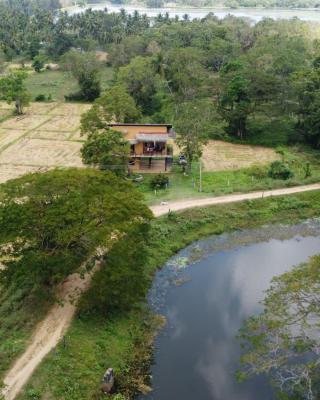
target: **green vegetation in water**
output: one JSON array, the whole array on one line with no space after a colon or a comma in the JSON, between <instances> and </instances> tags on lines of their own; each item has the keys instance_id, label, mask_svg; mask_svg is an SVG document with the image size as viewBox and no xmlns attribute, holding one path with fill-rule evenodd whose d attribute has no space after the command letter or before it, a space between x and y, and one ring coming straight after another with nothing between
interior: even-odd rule
<instances>
[{"instance_id":1,"label":"green vegetation in water","mask_svg":"<svg viewBox=\"0 0 320 400\"><path fill-rule=\"evenodd\" d=\"M116 388L125 398L130 398L140 389L146 389L142 384L149 383L147 368L150 358L150 327L155 326L149 322L145 304L136 304L128 314L121 312L109 315L107 310L98 316L87 312L80 308L78 317L74 320L66 338L67 345L60 344L57 349L50 354L36 371L23 393L18 398L19 400L42 399L48 398L55 399L67 398L73 400L86 400L90 398L105 398L97 389L106 367L116 367L117 384ZM267 224L295 224L302 220L320 216L320 192L315 191L291 196L254 200L225 205L193 209L178 213L171 213L156 220L152 224L148 254L145 270L149 278L146 284L145 291L149 288L156 270L164 264L172 255L192 242L212 234L219 234L236 230L254 228ZM94 287L85 297L90 298L96 296ZM134 334L128 335L133 331L139 330L139 340ZM106 262L106 272L114 267ZM39 397L31 397L34 392ZM140 349L143 354L140 362Z\"/></svg>"}]
</instances>

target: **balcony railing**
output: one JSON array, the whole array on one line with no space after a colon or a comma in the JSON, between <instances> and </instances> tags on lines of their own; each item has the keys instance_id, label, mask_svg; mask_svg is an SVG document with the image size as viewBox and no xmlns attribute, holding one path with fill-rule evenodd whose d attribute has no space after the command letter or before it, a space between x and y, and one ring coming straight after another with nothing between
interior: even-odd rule
<instances>
[{"instance_id":1,"label":"balcony railing","mask_svg":"<svg viewBox=\"0 0 320 400\"><path fill-rule=\"evenodd\" d=\"M161 157L172 156L172 151L171 149L167 149L162 151L150 150L143 150L143 152L141 153L139 153L131 151L130 155L134 157L144 156L157 157Z\"/></svg>"}]
</instances>

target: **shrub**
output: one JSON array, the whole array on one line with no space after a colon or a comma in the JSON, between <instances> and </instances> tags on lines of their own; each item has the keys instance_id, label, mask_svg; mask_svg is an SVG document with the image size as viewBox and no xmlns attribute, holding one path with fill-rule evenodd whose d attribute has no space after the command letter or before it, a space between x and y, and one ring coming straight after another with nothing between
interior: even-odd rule
<instances>
[{"instance_id":1,"label":"shrub","mask_svg":"<svg viewBox=\"0 0 320 400\"><path fill-rule=\"evenodd\" d=\"M43 94L37 94L39 95L35 96L35 101L37 102L46 101L46 96Z\"/></svg>"},{"instance_id":2,"label":"shrub","mask_svg":"<svg viewBox=\"0 0 320 400\"><path fill-rule=\"evenodd\" d=\"M257 179L262 179L267 177L268 173L266 166L260 165L256 164L258 165L254 165L247 170L248 174L251 176L252 176Z\"/></svg>"},{"instance_id":3,"label":"shrub","mask_svg":"<svg viewBox=\"0 0 320 400\"><path fill-rule=\"evenodd\" d=\"M272 179L279 179L286 180L291 178L295 175L293 173L288 166L284 163L280 161L274 161L271 165L268 174Z\"/></svg>"},{"instance_id":4,"label":"shrub","mask_svg":"<svg viewBox=\"0 0 320 400\"><path fill-rule=\"evenodd\" d=\"M160 174L154 176L151 181L150 184L152 189L161 189L166 188L169 182L169 179L167 175L163 174L160 173Z\"/></svg>"}]
</instances>

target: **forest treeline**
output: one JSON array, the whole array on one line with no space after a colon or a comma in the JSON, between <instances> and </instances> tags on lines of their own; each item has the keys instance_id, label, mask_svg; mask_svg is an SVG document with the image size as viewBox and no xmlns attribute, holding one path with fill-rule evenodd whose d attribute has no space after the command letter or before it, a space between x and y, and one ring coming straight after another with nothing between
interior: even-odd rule
<instances>
[{"instance_id":1,"label":"forest treeline","mask_svg":"<svg viewBox=\"0 0 320 400\"><path fill-rule=\"evenodd\" d=\"M125 94L127 103L134 101L137 111L133 119L145 122L172 122L179 131L212 138L233 139L274 146L294 142L309 142L317 148L320 144L319 112L320 94L320 30L319 25L298 20L280 21L265 19L254 25L245 19L229 16L221 20L209 13L206 18L190 21L187 16L181 20L160 14L152 23L147 17L136 12L132 16L123 11L119 13L89 10L72 16L62 12L37 8L31 13L26 11L19 2L10 1L0 5L0 43L3 61L19 57L33 59L39 55L60 62L70 50L81 55L82 60L92 57L93 51L98 49L106 50L108 54L107 63L115 69L114 93ZM97 80L92 69L87 73L97 87ZM84 78L89 63L82 61ZM123 110L117 109L118 114L123 115ZM85 78L86 88L90 85Z\"/></svg>"}]
</instances>

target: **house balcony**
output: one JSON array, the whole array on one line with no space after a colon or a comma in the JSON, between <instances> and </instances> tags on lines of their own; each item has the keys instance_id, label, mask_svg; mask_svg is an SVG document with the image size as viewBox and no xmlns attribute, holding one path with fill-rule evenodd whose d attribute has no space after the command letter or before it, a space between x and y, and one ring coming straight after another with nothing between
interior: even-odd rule
<instances>
[{"instance_id":1,"label":"house balcony","mask_svg":"<svg viewBox=\"0 0 320 400\"><path fill-rule=\"evenodd\" d=\"M148 150L144 149L144 151L140 153L130 151L130 156L134 158L139 158L158 157L162 158L161 157L165 158L167 157L172 158L173 156L173 152L170 150L169 149L160 151L152 150Z\"/></svg>"}]
</instances>

